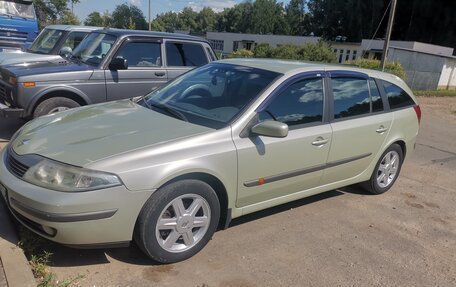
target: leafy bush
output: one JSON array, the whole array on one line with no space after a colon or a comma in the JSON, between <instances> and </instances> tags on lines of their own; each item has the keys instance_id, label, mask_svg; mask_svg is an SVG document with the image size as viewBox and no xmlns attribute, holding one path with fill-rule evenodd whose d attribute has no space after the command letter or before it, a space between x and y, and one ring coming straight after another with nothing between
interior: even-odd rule
<instances>
[{"instance_id":1,"label":"leafy bush","mask_svg":"<svg viewBox=\"0 0 456 287\"><path fill-rule=\"evenodd\" d=\"M258 45L257 45L254 51L254 57L257 58L272 58L274 50L275 49L268 44L266 43L262 43Z\"/></svg>"},{"instance_id":2,"label":"leafy bush","mask_svg":"<svg viewBox=\"0 0 456 287\"><path fill-rule=\"evenodd\" d=\"M345 62L345 64L368 69L381 70L380 65L381 67L381 63L379 60L365 59L358 59L354 61ZM387 72L395 75L401 78L401 79L406 80L406 73L402 65L398 62L387 62L385 66L385 72Z\"/></svg>"},{"instance_id":3,"label":"leafy bush","mask_svg":"<svg viewBox=\"0 0 456 287\"><path fill-rule=\"evenodd\" d=\"M328 63L332 63L336 62L336 57L328 43L321 41L317 42L319 43L313 44L312 43L301 45L287 44L274 48L266 44L260 44L255 48L254 52L254 56L258 58L266 58L285 59L307 61L311 61Z\"/></svg>"},{"instance_id":4,"label":"leafy bush","mask_svg":"<svg viewBox=\"0 0 456 287\"><path fill-rule=\"evenodd\" d=\"M252 58L254 55L255 54L251 51L244 49L243 49L236 51L232 52L229 56L229 58Z\"/></svg>"}]
</instances>

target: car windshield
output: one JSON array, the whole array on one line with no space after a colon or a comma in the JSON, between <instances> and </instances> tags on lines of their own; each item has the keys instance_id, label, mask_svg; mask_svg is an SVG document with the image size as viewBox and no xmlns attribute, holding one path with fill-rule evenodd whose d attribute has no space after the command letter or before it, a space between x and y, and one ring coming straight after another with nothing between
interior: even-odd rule
<instances>
[{"instance_id":1,"label":"car windshield","mask_svg":"<svg viewBox=\"0 0 456 287\"><path fill-rule=\"evenodd\" d=\"M55 47L64 34L63 31L59 30L51 29L45 29L36 39L33 43L29 50L30 52L44 54L49 54Z\"/></svg>"},{"instance_id":2,"label":"car windshield","mask_svg":"<svg viewBox=\"0 0 456 287\"><path fill-rule=\"evenodd\" d=\"M33 6L31 1L29 2L31 3L15 1L17 2L5 1L0 1L0 15L4 15L14 17L19 17L33 19L35 18L35 14Z\"/></svg>"},{"instance_id":3,"label":"car windshield","mask_svg":"<svg viewBox=\"0 0 456 287\"><path fill-rule=\"evenodd\" d=\"M245 107L279 76L279 74L264 70L241 66L217 63L213 63L196 69L184 75L170 83L166 86L149 94L139 103L146 107L177 117L195 124L201 125L217 129L225 126L231 122Z\"/></svg>"},{"instance_id":4,"label":"car windshield","mask_svg":"<svg viewBox=\"0 0 456 287\"><path fill-rule=\"evenodd\" d=\"M116 36L111 35L103 33L90 33L77 47L74 51L72 58L83 62L86 64L94 66L98 66L111 49L117 38Z\"/></svg>"}]
</instances>

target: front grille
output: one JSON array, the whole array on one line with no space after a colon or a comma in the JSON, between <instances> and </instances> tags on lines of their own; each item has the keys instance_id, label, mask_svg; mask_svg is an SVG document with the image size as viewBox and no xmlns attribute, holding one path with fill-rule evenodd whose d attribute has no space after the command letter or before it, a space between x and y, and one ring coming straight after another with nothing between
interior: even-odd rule
<instances>
[{"instance_id":1,"label":"front grille","mask_svg":"<svg viewBox=\"0 0 456 287\"><path fill-rule=\"evenodd\" d=\"M29 168L30 167L16 159L15 157L12 150L9 148L7 152L6 161L6 166L9 171L14 175L20 178L22 178Z\"/></svg>"},{"instance_id":2,"label":"front grille","mask_svg":"<svg viewBox=\"0 0 456 287\"><path fill-rule=\"evenodd\" d=\"M6 104L8 102L6 90L6 86L4 84L0 83L0 103L2 103Z\"/></svg>"},{"instance_id":3,"label":"front grille","mask_svg":"<svg viewBox=\"0 0 456 287\"><path fill-rule=\"evenodd\" d=\"M8 41L21 42L26 42L27 38L28 38L28 34L27 32L15 31L8 31L0 30L0 39Z\"/></svg>"}]
</instances>

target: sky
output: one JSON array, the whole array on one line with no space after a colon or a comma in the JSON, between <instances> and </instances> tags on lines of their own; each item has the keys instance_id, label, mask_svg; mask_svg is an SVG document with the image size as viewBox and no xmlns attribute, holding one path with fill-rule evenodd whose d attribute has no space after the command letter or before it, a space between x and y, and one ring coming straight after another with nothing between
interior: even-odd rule
<instances>
[{"instance_id":1,"label":"sky","mask_svg":"<svg viewBox=\"0 0 456 287\"><path fill-rule=\"evenodd\" d=\"M151 0L152 20L158 14L169 11L179 12L185 7L191 7L195 10L198 11L205 7L210 7L217 11L221 11L225 8L231 7L238 3L242 3L242 0ZM147 21L148 15L148 10L149 0L80 0L80 3L74 5L74 12L82 22L86 19L87 15L94 11L102 13L106 11L112 12L116 6L125 3L133 4L141 8ZM290 0L277 1L280 2L288 3Z\"/></svg>"}]
</instances>

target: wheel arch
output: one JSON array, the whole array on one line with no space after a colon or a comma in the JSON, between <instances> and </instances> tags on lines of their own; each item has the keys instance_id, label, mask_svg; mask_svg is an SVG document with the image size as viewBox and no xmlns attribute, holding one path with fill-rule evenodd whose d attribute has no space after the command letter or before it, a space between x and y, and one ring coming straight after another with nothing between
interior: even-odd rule
<instances>
[{"instance_id":1,"label":"wheel arch","mask_svg":"<svg viewBox=\"0 0 456 287\"><path fill-rule=\"evenodd\" d=\"M90 98L79 90L71 87L54 87L49 89L42 91L36 96L34 98L28 106L27 109L27 114L31 115L39 104L48 99L55 97L64 97L75 101L82 106L86 105L91 104Z\"/></svg>"},{"instance_id":2,"label":"wheel arch","mask_svg":"<svg viewBox=\"0 0 456 287\"><path fill-rule=\"evenodd\" d=\"M231 220L231 212L228 208L228 195L227 190L225 186L221 180L215 176L211 174L203 172L190 172L175 177L160 186L160 188L169 184L182 180L191 179L195 180L199 180L209 185L213 188L217 195L219 200L220 206L220 216L218 228L223 229L227 228Z\"/></svg>"}]
</instances>

